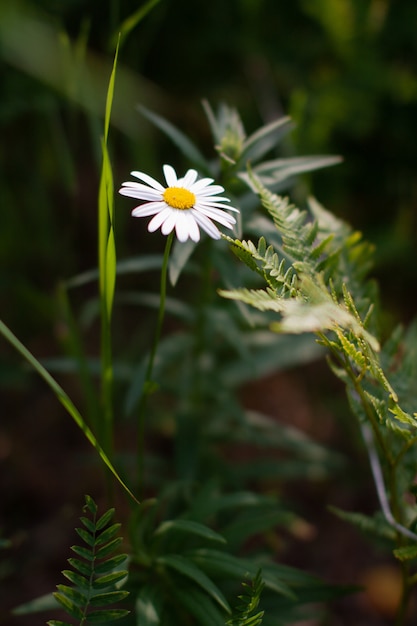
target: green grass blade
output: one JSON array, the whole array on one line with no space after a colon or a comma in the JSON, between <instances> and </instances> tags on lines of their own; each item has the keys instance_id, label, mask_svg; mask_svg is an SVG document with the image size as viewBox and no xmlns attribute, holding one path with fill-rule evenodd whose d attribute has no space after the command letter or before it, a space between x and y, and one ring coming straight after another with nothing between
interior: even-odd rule
<instances>
[{"instance_id":1,"label":"green grass blade","mask_svg":"<svg viewBox=\"0 0 417 626\"><path fill-rule=\"evenodd\" d=\"M134 501L138 503L137 499L123 481L100 445L94 435L69 397L62 388L42 365L20 341L4 323L0 319L0 332L3 336L25 359L45 381L54 393L58 400L64 407L99 455L102 460L125 491L131 496Z\"/></svg>"},{"instance_id":2,"label":"green grass blade","mask_svg":"<svg viewBox=\"0 0 417 626\"><path fill-rule=\"evenodd\" d=\"M113 377L111 342L111 319L114 297L116 277L116 250L113 223L114 219L114 190L113 177L110 159L107 147L107 143L114 92L119 45L118 41L115 53L114 61L107 92L103 140L102 141L102 164L98 200L98 241L100 306L101 314L101 331L102 389L103 419L99 424L99 433L105 450L110 453L112 447L113 413L112 399Z\"/></svg>"},{"instance_id":3,"label":"green grass blade","mask_svg":"<svg viewBox=\"0 0 417 626\"><path fill-rule=\"evenodd\" d=\"M149 12L158 4L160 0L149 0L145 4L141 6L133 13L123 21L118 31L112 38L112 47L114 47L117 43L118 38L120 38L120 42L124 41L124 40L128 35Z\"/></svg>"}]
</instances>

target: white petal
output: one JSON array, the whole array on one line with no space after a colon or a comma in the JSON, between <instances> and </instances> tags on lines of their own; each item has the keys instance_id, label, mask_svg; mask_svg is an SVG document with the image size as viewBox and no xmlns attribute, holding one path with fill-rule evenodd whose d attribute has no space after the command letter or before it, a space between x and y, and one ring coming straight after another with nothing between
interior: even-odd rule
<instances>
[{"instance_id":1,"label":"white petal","mask_svg":"<svg viewBox=\"0 0 417 626\"><path fill-rule=\"evenodd\" d=\"M229 227L237 222L234 217L218 209L208 209L199 207L201 208L195 209L196 213L197 211L201 216L201 214L206 216L211 219L216 221L228 227Z\"/></svg>"},{"instance_id":2,"label":"white petal","mask_svg":"<svg viewBox=\"0 0 417 626\"><path fill-rule=\"evenodd\" d=\"M143 189L138 188L129 186L123 186L119 191L120 194L126 196L138 199L147 200L161 200L161 193L148 187L143 186Z\"/></svg>"},{"instance_id":3,"label":"white petal","mask_svg":"<svg viewBox=\"0 0 417 626\"><path fill-rule=\"evenodd\" d=\"M163 168L164 175L167 183L168 187L175 187L177 184L177 175L173 167L169 165L164 165Z\"/></svg>"},{"instance_id":4,"label":"white petal","mask_svg":"<svg viewBox=\"0 0 417 626\"><path fill-rule=\"evenodd\" d=\"M180 211L177 217L176 224L176 233L179 241L182 242L186 241L190 237L193 241L198 242L200 238L199 230L193 215L190 211Z\"/></svg>"},{"instance_id":5,"label":"white petal","mask_svg":"<svg viewBox=\"0 0 417 626\"><path fill-rule=\"evenodd\" d=\"M157 213L149 223L148 226L148 232L152 232L156 231L169 216L172 212L172 211L173 210L168 207Z\"/></svg>"},{"instance_id":6,"label":"white petal","mask_svg":"<svg viewBox=\"0 0 417 626\"><path fill-rule=\"evenodd\" d=\"M198 175L197 171L193 169L189 169L186 173L185 176L177 181L177 185L188 189L194 184L196 180Z\"/></svg>"},{"instance_id":7,"label":"white petal","mask_svg":"<svg viewBox=\"0 0 417 626\"><path fill-rule=\"evenodd\" d=\"M217 195L224 192L224 188L218 185L213 185L207 186L201 189L195 189L195 184L191 189L196 195L201 196L210 196Z\"/></svg>"},{"instance_id":8,"label":"white petal","mask_svg":"<svg viewBox=\"0 0 417 626\"><path fill-rule=\"evenodd\" d=\"M162 224L161 229L162 234L167 235L172 231L175 226L177 218L177 212L171 210L170 213Z\"/></svg>"},{"instance_id":9,"label":"white petal","mask_svg":"<svg viewBox=\"0 0 417 626\"><path fill-rule=\"evenodd\" d=\"M212 183L214 179L208 178L202 178L196 182L192 185L192 189L189 189L195 193L199 192L202 189L208 186ZM222 192L223 191L225 189L221 188Z\"/></svg>"},{"instance_id":10,"label":"white petal","mask_svg":"<svg viewBox=\"0 0 417 626\"><path fill-rule=\"evenodd\" d=\"M150 176L142 172L137 171L133 171L132 170L131 175L136 177L138 178L149 185L153 188L158 190L159 191L164 191L163 187L160 183Z\"/></svg>"},{"instance_id":11,"label":"white petal","mask_svg":"<svg viewBox=\"0 0 417 626\"><path fill-rule=\"evenodd\" d=\"M163 210L167 205L163 202L149 202L145 204L137 207L132 210L131 215L135 217L144 217L156 214Z\"/></svg>"},{"instance_id":12,"label":"white petal","mask_svg":"<svg viewBox=\"0 0 417 626\"><path fill-rule=\"evenodd\" d=\"M214 200L212 201L208 199L201 199L200 201L198 198L194 206L197 208L202 207L207 208L216 207L224 211L231 211L238 212L239 214L240 211L234 207L227 205L221 204Z\"/></svg>"},{"instance_id":13,"label":"white petal","mask_svg":"<svg viewBox=\"0 0 417 626\"><path fill-rule=\"evenodd\" d=\"M193 211L193 216L196 222L208 235L214 239L221 239L221 233L217 228L210 220L210 219L203 215Z\"/></svg>"}]
</instances>

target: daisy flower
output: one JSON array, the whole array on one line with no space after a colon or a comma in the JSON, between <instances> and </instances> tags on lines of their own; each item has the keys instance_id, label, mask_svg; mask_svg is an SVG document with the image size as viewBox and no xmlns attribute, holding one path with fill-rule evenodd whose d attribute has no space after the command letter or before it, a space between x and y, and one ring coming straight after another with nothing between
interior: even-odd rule
<instances>
[{"instance_id":1,"label":"daisy flower","mask_svg":"<svg viewBox=\"0 0 417 626\"><path fill-rule=\"evenodd\" d=\"M163 170L166 182L166 187L150 176L142 172L134 171L130 174L143 182L123 182L119 194L145 201L132 210L132 216L139 217L153 216L148 225L149 232L155 232L159 227L164 235L168 235L175 228L176 236L180 242L185 242L189 238L195 242L200 241L200 228L214 239L220 239L221 233L213 221L231 229L236 222L235 218L227 213L224 208L232 211L239 212L236 208L224 205L230 199L217 195L224 192L224 188L218 185L213 185L213 178L202 178L198 180L197 170L189 169L183 178L178 178L174 168L169 165L164 165Z\"/></svg>"}]
</instances>

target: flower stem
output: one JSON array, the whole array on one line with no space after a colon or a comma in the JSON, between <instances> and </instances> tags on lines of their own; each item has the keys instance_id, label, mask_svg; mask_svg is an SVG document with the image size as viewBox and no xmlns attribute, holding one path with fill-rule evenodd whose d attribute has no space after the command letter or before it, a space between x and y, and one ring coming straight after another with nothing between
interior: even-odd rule
<instances>
[{"instance_id":1,"label":"flower stem","mask_svg":"<svg viewBox=\"0 0 417 626\"><path fill-rule=\"evenodd\" d=\"M166 243L161 271L160 288L160 298L156 329L150 353L138 409L138 446L137 453L138 489L142 496L144 486L144 464L146 408L148 396L155 390L155 386L152 380L152 376L156 354L160 338L165 312L167 273L169 257L174 235L174 231L168 235Z\"/></svg>"}]
</instances>

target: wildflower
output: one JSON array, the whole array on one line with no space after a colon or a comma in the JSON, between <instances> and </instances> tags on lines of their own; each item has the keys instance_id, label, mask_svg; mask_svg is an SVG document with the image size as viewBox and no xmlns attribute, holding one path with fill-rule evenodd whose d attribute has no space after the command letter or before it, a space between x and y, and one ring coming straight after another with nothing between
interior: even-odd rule
<instances>
[{"instance_id":1,"label":"wildflower","mask_svg":"<svg viewBox=\"0 0 417 626\"><path fill-rule=\"evenodd\" d=\"M162 234L167 235L175 229L178 240L183 243L189 238L195 242L199 242L200 236L199 227L214 239L218 239L222 236L214 221L230 229L236 222L235 218L227 213L224 209L225 204L230 199L217 195L224 191L223 187L212 184L214 179L206 178L197 179L198 175L196 170L190 168L182 178L178 178L174 168L169 165L164 165L163 170L167 186L165 187L149 175L135 170L130 174L139 179L141 183L128 181L123 183L119 192L123 195L146 201L132 210L132 215L136 217L154 216L149 223L148 228L149 232L153 232L161 227ZM229 210L238 212L238 209L228 206Z\"/></svg>"}]
</instances>

